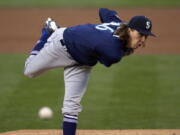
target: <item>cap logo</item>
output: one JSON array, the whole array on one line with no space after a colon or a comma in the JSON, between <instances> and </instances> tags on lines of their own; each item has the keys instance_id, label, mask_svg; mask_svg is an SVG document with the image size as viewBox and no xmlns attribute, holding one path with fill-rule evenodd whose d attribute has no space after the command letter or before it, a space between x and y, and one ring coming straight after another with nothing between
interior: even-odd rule
<instances>
[{"instance_id":1,"label":"cap logo","mask_svg":"<svg viewBox=\"0 0 180 135\"><path fill-rule=\"evenodd\" d=\"M151 25L150 21L147 21L146 24L146 29L150 29Z\"/></svg>"}]
</instances>

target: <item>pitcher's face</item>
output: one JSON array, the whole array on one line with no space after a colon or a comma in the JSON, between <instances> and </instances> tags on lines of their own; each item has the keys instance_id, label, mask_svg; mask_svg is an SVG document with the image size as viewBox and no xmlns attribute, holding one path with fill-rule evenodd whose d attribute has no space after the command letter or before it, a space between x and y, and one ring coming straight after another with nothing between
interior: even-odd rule
<instances>
[{"instance_id":1,"label":"pitcher's face","mask_svg":"<svg viewBox=\"0 0 180 135\"><path fill-rule=\"evenodd\" d=\"M145 35L143 35L136 30L130 28L128 29L129 35L129 40L127 44L127 46L128 48L137 49L137 48L145 46L146 40L147 40L147 36Z\"/></svg>"}]
</instances>

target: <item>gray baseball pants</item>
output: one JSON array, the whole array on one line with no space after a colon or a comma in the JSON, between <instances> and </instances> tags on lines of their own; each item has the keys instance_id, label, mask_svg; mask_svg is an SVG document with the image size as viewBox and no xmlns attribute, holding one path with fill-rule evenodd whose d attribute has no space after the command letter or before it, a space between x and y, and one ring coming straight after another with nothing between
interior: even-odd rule
<instances>
[{"instance_id":1,"label":"gray baseball pants","mask_svg":"<svg viewBox=\"0 0 180 135\"><path fill-rule=\"evenodd\" d=\"M79 111L80 113L82 109L80 102L86 90L90 71L91 71L91 67L87 66L79 66L78 64L71 56L67 51L67 48L61 44L60 40L63 39L63 33L65 29L66 28L60 28L54 32L49 38L47 42L43 48L42 47L41 51L37 52L37 55L30 55L27 59L25 63L24 74L29 77L35 77L40 75L46 71L56 68L64 68L64 74L65 92L63 105L62 109L62 113L65 114L74 115L78 115Z\"/></svg>"}]
</instances>

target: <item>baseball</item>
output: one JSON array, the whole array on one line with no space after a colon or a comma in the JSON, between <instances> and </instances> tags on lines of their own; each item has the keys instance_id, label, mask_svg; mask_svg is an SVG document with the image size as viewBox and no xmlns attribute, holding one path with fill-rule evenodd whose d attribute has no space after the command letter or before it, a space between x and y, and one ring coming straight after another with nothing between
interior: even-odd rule
<instances>
[{"instance_id":1,"label":"baseball","mask_svg":"<svg viewBox=\"0 0 180 135\"><path fill-rule=\"evenodd\" d=\"M47 120L52 118L53 116L53 110L52 112L51 108L47 107L44 107L40 108L40 109L38 113L40 119Z\"/></svg>"}]
</instances>

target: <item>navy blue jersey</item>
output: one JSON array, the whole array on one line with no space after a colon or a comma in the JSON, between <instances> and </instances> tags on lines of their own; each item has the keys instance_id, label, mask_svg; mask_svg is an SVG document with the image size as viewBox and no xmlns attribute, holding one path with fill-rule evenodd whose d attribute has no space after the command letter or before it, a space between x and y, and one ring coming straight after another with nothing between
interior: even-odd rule
<instances>
[{"instance_id":1,"label":"navy blue jersey","mask_svg":"<svg viewBox=\"0 0 180 135\"><path fill-rule=\"evenodd\" d=\"M65 30L63 35L65 43L69 52L74 59L81 64L91 66L95 65L98 61L108 67L117 62L120 61L124 54L123 47L124 49L124 42L120 40L117 36L113 35L113 34L116 29L120 25L121 21L117 15L118 14L114 11L103 8L99 10L100 21L101 19L102 24L87 24L70 27Z\"/></svg>"}]
</instances>

